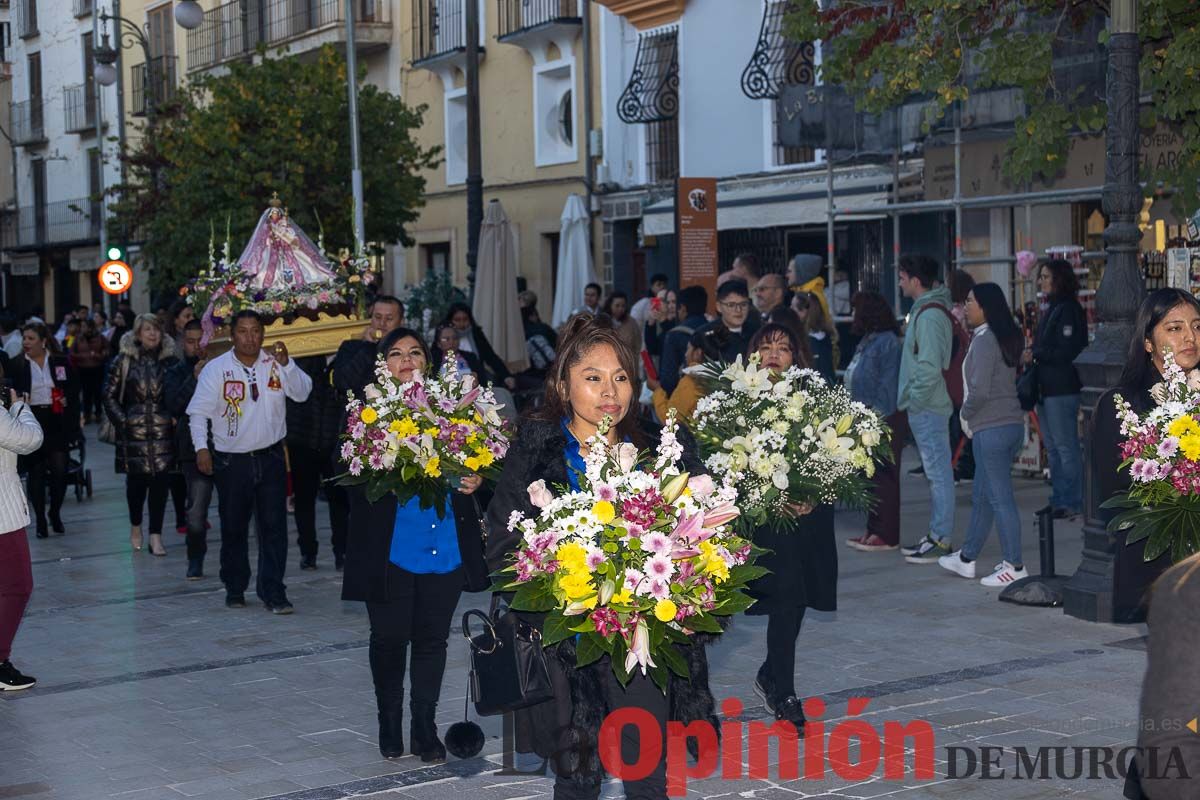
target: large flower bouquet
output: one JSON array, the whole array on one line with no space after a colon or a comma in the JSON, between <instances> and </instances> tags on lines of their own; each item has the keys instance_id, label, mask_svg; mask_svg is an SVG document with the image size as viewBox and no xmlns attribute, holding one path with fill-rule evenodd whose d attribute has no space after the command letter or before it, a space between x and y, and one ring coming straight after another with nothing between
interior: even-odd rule
<instances>
[{"instance_id":1,"label":"large flower bouquet","mask_svg":"<svg viewBox=\"0 0 1200 800\"><path fill-rule=\"evenodd\" d=\"M743 590L748 582L767 571L752 564L760 551L734 533L730 524L737 516L736 489L724 484L718 488L709 476L692 476L680 470L681 449L672 415L654 455L642 454L630 443L609 447L600 435L590 439L579 491L566 490L555 498L541 480L527 487L530 499L541 512L533 519L515 510L507 525L523 535L514 563L497 573L495 591L514 592L513 609L547 613L542 636L546 647L577 635L576 664L581 667L609 655L614 672L624 684L638 668L665 691L669 672L687 677L687 661L677 647L688 645L693 632L721 633L718 618L745 610L754 602Z\"/></svg>"},{"instance_id":2,"label":"large flower bouquet","mask_svg":"<svg viewBox=\"0 0 1200 800\"><path fill-rule=\"evenodd\" d=\"M473 375L446 371L436 378L414 373L414 380L405 384L392 376L382 358L376 366L376 382L364 389L365 402L352 398L347 406L347 425L340 454L348 469L339 482L348 485L366 485L367 498L373 502L392 491L402 505L417 496L422 508L436 508L440 516L445 516L445 501L451 480L474 473L494 480L510 443L509 431L497 413L500 407L489 386L479 385Z\"/></svg>"},{"instance_id":3,"label":"large flower bouquet","mask_svg":"<svg viewBox=\"0 0 1200 800\"><path fill-rule=\"evenodd\" d=\"M1185 374L1168 353L1163 382L1152 387L1151 394L1157 405L1140 417L1118 393L1115 399L1121 434L1127 438L1119 445L1124 460L1119 469L1128 469L1131 487L1103 503L1101 507L1121 510L1108 524L1109 531L1129 530L1127 544L1145 539L1144 559L1150 561L1170 550L1172 561L1177 562L1200 550L1200 373Z\"/></svg>"},{"instance_id":4,"label":"large flower bouquet","mask_svg":"<svg viewBox=\"0 0 1200 800\"><path fill-rule=\"evenodd\" d=\"M890 429L873 410L851 399L845 389L827 384L818 372L792 367L778 375L760 366L756 353L744 364L740 356L732 365L704 365L699 376L712 390L697 403L693 429L709 470L739 488L743 526L755 527L768 523L779 526L794 515L794 506L840 502L852 508L868 508L873 501L870 481L877 461L890 458Z\"/></svg>"}]
</instances>

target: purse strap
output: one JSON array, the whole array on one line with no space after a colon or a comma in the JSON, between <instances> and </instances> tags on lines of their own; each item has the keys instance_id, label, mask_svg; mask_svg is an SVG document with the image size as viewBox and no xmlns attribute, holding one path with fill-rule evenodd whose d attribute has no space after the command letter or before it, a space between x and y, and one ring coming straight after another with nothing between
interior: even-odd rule
<instances>
[{"instance_id":1,"label":"purse strap","mask_svg":"<svg viewBox=\"0 0 1200 800\"><path fill-rule=\"evenodd\" d=\"M494 626L492 617L477 609L471 609L464 613L462 619L462 631L470 646L473 650L482 654L489 654L495 652L499 642L498 636ZM472 617L481 619L492 638L492 647L486 650L479 648L470 633L469 623Z\"/></svg>"}]
</instances>

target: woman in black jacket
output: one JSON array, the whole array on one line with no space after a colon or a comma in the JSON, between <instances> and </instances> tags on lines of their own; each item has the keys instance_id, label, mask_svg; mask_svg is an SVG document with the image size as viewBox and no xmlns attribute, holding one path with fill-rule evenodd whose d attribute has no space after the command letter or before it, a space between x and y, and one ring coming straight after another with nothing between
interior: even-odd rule
<instances>
[{"instance_id":1,"label":"woman in black jacket","mask_svg":"<svg viewBox=\"0 0 1200 800\"><path fill-rule=\"evenodd\" d=\"M758 601L747 611L747 615L768 615L766 656L754 680L753 689L776 719L792 722L802 736L805 719L795 687L795 649L805 612L809 608L825 611L836 611L838 563L834 529L833 505L795 507L796 516L779 527L765 525L755 530L752 537L755 545L772 551L755 562L771 571L750 584L747 592ZM780 373L794 365L805 367L803 344L791 326L773 323L762 327L751 340L745 356L759 353L763 367Z\"/></svg>"},{"instance_id":2,"label":"woman in black jacket","mask_svg":"<svg viewBox=\"0 0 1200 800\"><path fill-rule=\"evenodd\" d=\"M1038 279L1039 290L1048 296L1050 307L1040 319L1032 350L1025 358L1036 366L1040 399L1037 411L1049 460L1052 485L1050 505L1056 518L1074 517L1082 512L1082 473L1081 450L1078 434L1078 415L1081 398L1081 382L1073 363L1088 343L1087 317L1077 298L1078 282L1073 269L1066 260L1054 259L1041 266Z\"/></svg>"},{"instance_id":3,"label":"woman in black jacket","mask_svg":"<svg viewBox=\"0 0 1200 800\"><path fill-rule=\"evenodd\" d=\"M629 440L641 447L649 446L631 410L637 394L638 361L606 321L583 314L568 323L546 383L545 400L536 417L525 421L505 460L503 472L488 510L487 565L495 572L508 564L520 541L520 533L509 530L508 521L514 510L534 519L538 512L529 498L528 485L542 479L552 493L570 484L569 463L576 463L604 415L614 418L609 441ZM615 679L608 655L584 667L575 667L574 639L568 639L545 650L555 696L550 700L515 713L516 749L551 759L556 773L555 800L598 797L603 776L597 755L597 738L605 715L620 708L637 706L653 714L664 732L667 719L688 722L702 719L716 726L704 647L705 637L695 637L687 651L691 680L671 678L666 696L647 677L636 672L625 688ZM664 761L642 781L624 781L627 797L666 797ZM640 741L629 726L621 744L625 764L638 762ZM680 429L680 442L685 444L685 466L694 474L704 470L686 446L684 430ZM521 612L521 617L540 629L545 615Z\"/></svg>"},{"instance_id":4,"label":"woman in black jacket","mask_svg":"<svg viewBox=\"0 0 1200 800\"><path fill-rule=\"evenodd\" d=\"M370 622L369 656L378 709L380 753L387 759L404 755L402 728L405 672L410 671L411 697L410 751L426 762L445 760L446 750L436 731L435 714L445 667L451 620L465 583L474 592L486 586L481 549L480 510L472 495L483 482L479 475L466 476L450 495L453 520L439 520L435 509L421 511L416 499L401 507L392 493L371 504L362 486L349 487L350 521L346 550L342 599L365 602ZM419 334L402 326L388 333L378 348L394 378L406 382L430 367L430 354Z\"/></svg>"},{"instance_id":5,"label":"woman in black jacket","mask_svg":"<svg viewBox=\"0 0 1200 800\"><path fill-rule=\"evenodd\" d=\"M134 550L142 550L142 530L143 506L149 497L150 520L149 551L154 556L166 556L161 534L172 476L176 469L176 450L174 432L174 418L167 406L165 397L166 373L176 361L173 339L164 335L159 319L154 314L142 314L136 318L132 330L122 336L117 357L110 370L104 393L105 410L117 431L115 471L126 476L126 492L131 525L130 542Z\"/></svg>"},{"instance_id":6,"label":"woman in black jacket","mask_svg":"<svg viewBox=\"0 0 1200 800\"><path fill-rule=\"evenodd\" d=\"M482 382L502 383L510 390L515 389L517 384L503 360L498 356L481 328L474 319L470 307L464 303L458 302L450 306L444 323L451 324L459 333L459 348L462 352L475 354L484 367L485 373L479 376Z\"/></svg>"},{"instance_id":7,"label":"woman in black jacket","mask_svg":"<svg viewBox=\"0 0 1200 800\"><path fill-rule=\"evenodd\" d=\"M1119 394L1141 416L1156 406L1149 389L1162 380L1165 352L1169 349L1180 367L1186 371L1200 366L1200 303L1189 292L1177 289L1159 289L1149 294L1143 301L1136 316L1126 364L1118 386L1102 396L1092 417L1091 456L1097 480L1098 503L1102 503L1130 486L1129 471L1119 469L1123 460L1119 446L1124 439L1117 416L1115 396ZM1171 564L1169 552L1147 563L1144 557L1146 540L1127 545L1128 530L1111 534L1115 542L1112 607L1113 621L1121 623L1143 622L1146 617L1145 599L1151 585ZM1117 514L1118 510L1102 508L1100 516L1105 525Z\"/></svg>"},{"instance_id":8,"label":"woman in black jacket","mask_svg":"<svg viewBox=\"0 0 1200 800\"><path fill-rule=\"evenodd\" d=\"M31 504L38 538L47 538L46 499L47 476L49 472L49 522L56 534L65 532L60 513L66 490L67 450L81 436L80 389L78 377L69 360L59 349L59 345L44 324L32 323L23 327L23 354L10 361L11 376L17 393L26 397L43 432L43 441L38 450L20 459L20 468L28 474L27 489Z\"/></svg>"}]
</instances>

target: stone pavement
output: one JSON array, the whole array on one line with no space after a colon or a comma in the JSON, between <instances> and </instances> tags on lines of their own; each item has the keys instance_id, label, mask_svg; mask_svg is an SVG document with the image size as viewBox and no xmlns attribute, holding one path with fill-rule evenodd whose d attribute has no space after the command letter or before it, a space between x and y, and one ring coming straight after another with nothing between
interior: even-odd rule
<instances>
[{"instance_id":1,"label":"stone pavement","mask_svg":"<svg viewBox=\"0 0 1200 800\"><path fill-rule=\"evenodd\" d=\"M416 800L474 797L502 800L549 796L553 783L546 777L498 776L502 747L500 720L483 720L487 743L481 758L428 767L409 755L391 763L378 756L364 607L339 601L340 579L324 544L318 572L298 572L298 550L292 549L287 580L296 615L275 618L260 607L225 610L212 541L205 581L186 583L183 537L167 534L168 558L130 552L122 479L111 474L111 448L93 443L89 460L95 478L96 498L79 503L69 494L64 514L67 535L32 541L36 592L15 646L14 662L40 679L35 690L0 696L0 798L166 800L326 800L362 796ZM932 566L906 565L896 553L864 554L841 548L839 612L809 615L800 638L796 680L801 693L826 699L826 733L847 717L850 697L871 697L863 717L881 731L885 721L927 720L935 728L938 778L884 780L882 765L867 779L769 781L707 779L689 784L689 797L994 798L1120 797L1120 780L1014 780L1013 747L1127 746L1136 739L1136 712L1144 663L1143 628L1086 623L1066 617L1059 610L1022 608L996 602L997 593ZM714 695L742 699L747 720L766 717L749 684L764 653L765 619L742 617L710 652ZM1006 746L1004 780L946 779L946 747ZM466 678L466 644L454 634L439 715L440 729L461 718ZM1049 489L1038 481L1020 480L1026 564L1038 564L1033 509L1044 503ZM924 479L905 476L905 541L915 537L929 514ZM1079 523L1058 525L1058 571L1070 573L1079 561ZM839 539L860 533L861 515L838 514ZM959 486L958 540L969 512L970 485ZM981 557L985 567L1000 559L994 535ZM458 611L487 604L483 595L467 595ZM620 783L608 782L603 796L622 797Z\"/></svg>"}]
</instances>

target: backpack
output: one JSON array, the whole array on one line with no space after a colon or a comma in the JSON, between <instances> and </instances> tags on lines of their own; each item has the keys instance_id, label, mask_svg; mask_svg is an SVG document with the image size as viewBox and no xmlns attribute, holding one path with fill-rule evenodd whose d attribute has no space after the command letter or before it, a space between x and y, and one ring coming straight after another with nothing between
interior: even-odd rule
<instances>
[{"instance_id":1,"label":"backpack","mask_svg":"<svg viewBox=\"0 0 1200 800\"><path fill-rule=\"evenodd\" d=\"M920 310L913 321L913 334L915 338L916 322L926 310L936 308L946 315L952 327L952 346L949 366L941 372L954 409L960 408L964 399L964 390L962 369L966 354L970 344L970 335L947 308L939 303L931 303ZM919 342L914 341L914 355L919 354Z\"/></svg>"}]
</instances>

